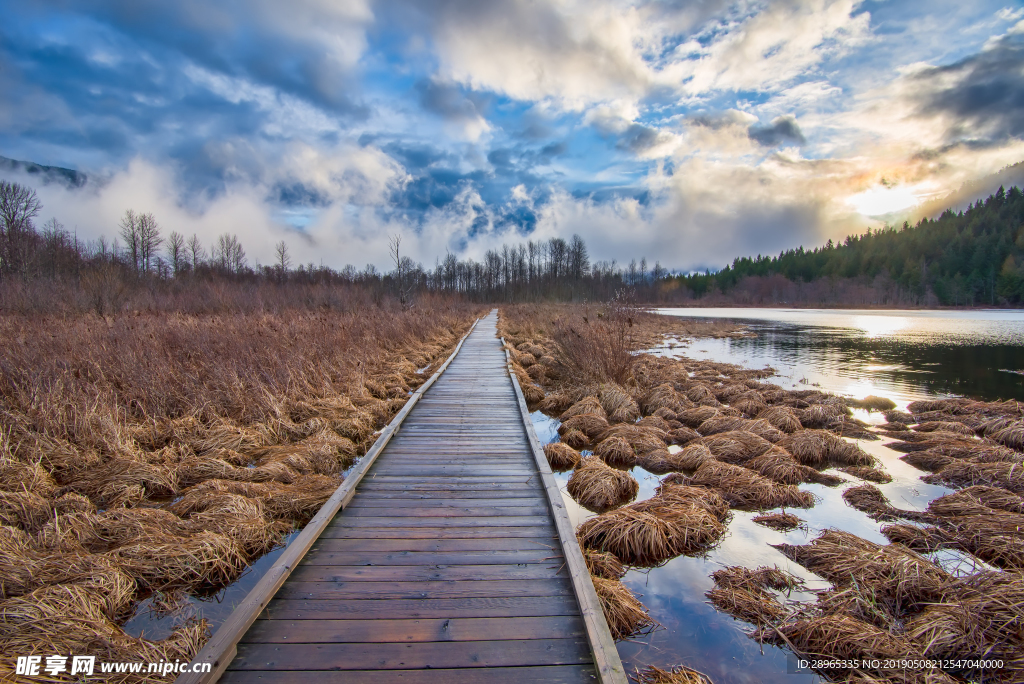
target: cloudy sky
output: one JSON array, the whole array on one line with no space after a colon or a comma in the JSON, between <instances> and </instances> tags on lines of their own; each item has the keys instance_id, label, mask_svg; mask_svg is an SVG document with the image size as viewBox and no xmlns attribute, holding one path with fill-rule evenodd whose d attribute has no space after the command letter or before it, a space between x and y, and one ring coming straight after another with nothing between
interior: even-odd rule
<instances>
[{"instance_id":1,"label":"cloudy sky","mask_svg":"<svg viewBox=\"0 0 1024 684\"><path fill-rule=\"evenodd\" d=\"M735 257L823 243L911 211L1024 159L1024 6L1007 2L790 0L760 2L704 0L418 0L107 0L0 0L0 156L85 170L94 181L82 190L40 185L44 220L53 215L84 237L114 236L118 216L127 208L154 212L166 232L198 233L208 244L224 231L238 234L253 260L272 261L273 244L286 238L299 261L387 265L387 234L402 233L410 255L430 266L447 252L476 258L500 243L582 234L596 259L646 258L677 270L721 266Z\"/></svg>"}]
</instances>

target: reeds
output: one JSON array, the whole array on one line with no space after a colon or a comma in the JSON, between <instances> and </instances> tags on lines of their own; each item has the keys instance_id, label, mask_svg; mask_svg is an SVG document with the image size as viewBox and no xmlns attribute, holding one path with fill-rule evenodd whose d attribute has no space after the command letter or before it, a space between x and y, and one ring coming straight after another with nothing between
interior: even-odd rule
<instances>
[{"instance_id":1,"label":"reeds","mask_svg":"<svg viewBox=\"0 0 1024 684\"><path fill-rule=\"evenodd\" d=\"M795 412L790 408L782 406L773 406L764 409L757 415L757 419L766 421L776 428L786 433L792 433L802 429L802 425L799 420Z\"/></svg>"},{"instance_id":2,"label":"reeds","mask_svg":"<svg viewBox=\"0 0 1024 684\"><path fill-rule=\"evenodd\" d=\"M798 528L805 527L804 521L797 516L790 513L781 512L781 513L762 514L752 518L753 522L777 531L787 532Z\"/></svg>"},{"instance_id":3,"label":"reeds","mask_svg":"<svg viewBox=\"0 0 1024 684\"><path fill-rule=\"evenodd\" d=\"M945 466L938 473L921 478L927 482L947 484L956 487L966 487L976 485L985 485L1005 489L1018 494L1024 494L1024 468L1021 464L1001 462L991 463L975 463L964 461L958 461Z\"/></svg>"},{"instance_id":4,"label":"reeds","mask_svg":"<svg viewBox=\"0 0 1024 684\"><path fill-rule=\"evenodd\" d=\"M611 553L626 564L644 567L655 566L678 555L704 552L716 543L724 533L724 502L716 494L689 487L669 487L654 497L587 520L578 527L577 534L581 546Z\"/></svg>"},{"instance_id":5,"label":"reeds","mask_svg":"<svg viewBox=\"0 0 1024 684\"><path fill-rule=\"evenodd\" d=\"M553 472L565 472L573 469L578 466L582 458L581 454L576 450L566 444L558 442L554 442L544 446L544 453Z\"/></svg>"},{"instance_id":6,"label":"reeds","mask_svg":"<svg viewBox=\"0 0 1024 684\"><path fill-rule=\"evenodd\" d=\"M861 479L883 484L888 483L892 481L892 476L882 470L867 466L848 466L839 469L839 471Z\"/></svg>"},{"instance_id":7,"label":"reeds","mask_svg":"<svg viewBox=\"0 0 1024 684\"><path fill-rule=\"evenodd\" d=\"M611 509L633 500L639 490L639 483L628 473L617 470L605 464L600 458L591 457L583 459L573 472L567 484L567 491L577 503L590 510L600 512Z\"/></svg>"},{"instance_id":8,"label":"reeds","mask_svg":"<svg viewBox=\"0 0 1024 684\"><path fill-rule=\"evenodd\" d=\"M855 444L850 443L827 431L806 429L785 437L776 444L785 449L796 458L799 463L816 467L827 464L858 466L870 466L874 464L874 459Z\"/></svg>"},{"instance_id":9,"label":"reeds","mask_svg":"<svg viewBox=\"0 0 1024 684\"><path fill-rule=\"evenodd\" d=\"M787 557L840 587L855 585L871 588L878 602L886 605L890 615L897 615L942 597L952 578L943 570L918 554L900 545L881 546L839 530L827 530L809 545L793 546L783 544L775 546Z\"/></svg>"},{"instance_id":10,"label":"reeds","mask_svg":"<svg viewBox=\"0 0 1024 684\"><path fill-rule=\"evenodd\" d=\"M626 586L619 581L597 577L592 577L595 590L601 603L605 618L613 638L619 640L646 634L659 625L650 615L646 608L632 593Z\"/></svg>"},{"instance_id":11,"label":"reeds","mask_svg":"<svg viewBox=\"0 0 1024 684\"><path fill-rule=\"evenodd\" d=\"M611 436L600 442L594 449L594 455L601 459L610 466L628 469L636 465L637 461L636 453L630 444L623 437L617 436Z\"/></svg>"},{"instance_id":12,"label":"reeds","mask_svg":"<svg viewBox=\"0 0 1024 684\"><path fill-rule=\"evenodd\" d=\"M779 485L747 469L715 461L707 461L701 465L690 479L692 484L715 489L732 507L751 510L762 510L780 507L809 508L814 505L814 495L789 485Z\"/></svg>"},{"instance_id":13,"label":"reeds","mask_svg":"<svg viewBox=\"0 0 1024 684\"><path fill-rule=\"evenodd\" d=\"M626 568L618 558L612 554L600 551L590 548L585 547L582 549L585 562L589 572L592 576L612 580L620 580L626 573Z\"/></svg>"},{"instance_id":14,"label":"reeds","mask_svg":"<svg viewBox=\"0 0 1024 684\"><path fill-rule=\"evenodd\" d=\"M589 439L594 439L609 429L609 424L607 420L599 414L593 413L580 413L564 419L558 429L559 434L564 435L566 431L573 430L577 430L583 433Z\"/></svg>"},{"instance_id":15,"label":"reeds","mask_svg":"<svg viewBox=\"0 0 1024 684\"><path fill-rule=\"evenodd\" d=\"M798 579L776 567L772 568L764 567L752 571L742 567L733 566L718 570L712 574L716 587L704 594L717 609L739 619L761 627L779 622L785 616L786 611L776 598L769 592L770 589L787 591L802 585Z\"/></svg>"},{"instance_id":16,"label":"reeds","mask_svg":"<svg viewBox=\"0 0 1024 684\"><path fill-rule=\"evenodd\" d=\"M575 416L586 414L591 414L599 416L607 421L607 415L599 400L596 397L588 396L574 403L559 415L559 420L563 422Z\"/></svg>"},{"instance_id":17,"label":"reeds","mask_svg":"<svg viewBox=\"0 0 1024 684\"><path fill-rule=\"evenodd\" d=\"M729 431L702 438L701 443L705 445L718 460L729 463L743 463L768 451L773 446L770 442L751 432L741 431Z\"/></svg>"},{"instance_id":18,"label":"reeds","mask_svg":"<svg viewBox=\"0 0 1024 684\"><path fill-rule=\"evenodd\" d=\"M632 678L637 684L713 684L712 680L706 675L698 671L679 664L667 670L651 665L642 670L638 669Z\"/></svg>"},{"instance_id":19,"label":"reeds","mask_svg":"<svg viewBox=\"0 0 1024 684\"><path fill-rule=\"evenodd\" d=\"M787 452L778 446L774 446L763 454L742 463L743 467L751 470L779 484L796 485L805 482L810 482L832 486L847 482L843 478L816 470L808 466L801 465Z\"/></svg>"},{"instance_id":20,"label":"reeds","mask_svg":"<svg viewBox=\"0 0 1024 684\"><path fill-rule=\"evenodd\" d=\"M610 427L598 436L599 440L604 441L614 437L623 439L637 455L656 449L662 449L666 447L666 440L668 436L665 432L656 428L647 426L640 426L633 424L619 424Z\"/></svg>"},{"instance_id":21,"label":"reeds","mask_svg":"<svg viewBox=\"0 0 1024 684\"><path fill-rule=\"evenodd\" d=\"M870 395L861 400L853 399L846 399L845 402L849 407L885 412L896 409L896 403L887 398Z\"/></svg>"}]
</instances>

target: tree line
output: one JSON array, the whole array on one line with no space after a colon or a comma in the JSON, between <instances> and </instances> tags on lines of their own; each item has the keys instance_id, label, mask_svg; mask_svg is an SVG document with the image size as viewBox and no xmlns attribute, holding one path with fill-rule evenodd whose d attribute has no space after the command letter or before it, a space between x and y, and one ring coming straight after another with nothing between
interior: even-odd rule
<instances>
[{"instance_id":1,"label":"tree line","mask_svg":"<svg viewBox=\"0 0 1024 684\"><path fill-rule=\"evenodd\" d=\"M719 294L726 297L738 290L751 289L752 281L803 284L845 281L852 284L868 285L881 281L905 303L936 304L951 306L1019 305L1024 302L1024 194L1016 186L1007 191L1001 186L997 192L972 204L964 211L945 210L937 219L923 218L915 226L905 222L899 227L890 226L847 237L840 245L830 241L822 247L810 250L799 248L783 252L774 257L763 256L738 258L720 271L689 274L677 278L678 284L698 298Z\"/></svg>"},{"instance_id":2,"label":"tree line","mask_svg":"<svg viewBox=\"0 0 1024 684\"><path fill-rule=\"evenodd\" d=\"M113 239L81 240L54 217L37 229L35 222L43 208L32 188L0 180L0 282L15 280L22 283L45 279L86 285L96 281L126 283L192 283L225 280L237 282L289 284L294 283L361 286L410 304L418 293L437 293L480 302L503 302L608 300L625 287L652 293L670 274L658 263L649 268L645 258L620 267L615 261L591 262L587 245L580 236L519 243L486 251L482 260L460 259L450 253L427 267L402 253L400 235L391 236L391 270L382 271L371 263L360 269L350 265L337 269L315 264L295 264L286 241L276 244L273 264L251 263L238 236L225 232L206 245L196 233L188 237L174 230L166 234L153 214L128 208L121 217Z\"/></svg>"}]
</instances>

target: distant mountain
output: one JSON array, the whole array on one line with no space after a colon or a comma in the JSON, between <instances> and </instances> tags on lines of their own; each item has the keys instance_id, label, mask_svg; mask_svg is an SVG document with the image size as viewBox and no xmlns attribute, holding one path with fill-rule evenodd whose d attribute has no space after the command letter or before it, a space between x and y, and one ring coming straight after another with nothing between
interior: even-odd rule
<instances>
[{"instance_id":1,"label":"distant mountain","mask_svg":"<svg viewBox=\"0 0 1024 684\"><path fill-rule=\"evenodd\" d=\"M87 175L78 171L61 167L41 165L33 162L16 160L0 156L0 175L9 172L25 173L37 177L42 184L58 183L71 188L79 188L84 186L88 179Z\"/></svg>"}]
</instances>

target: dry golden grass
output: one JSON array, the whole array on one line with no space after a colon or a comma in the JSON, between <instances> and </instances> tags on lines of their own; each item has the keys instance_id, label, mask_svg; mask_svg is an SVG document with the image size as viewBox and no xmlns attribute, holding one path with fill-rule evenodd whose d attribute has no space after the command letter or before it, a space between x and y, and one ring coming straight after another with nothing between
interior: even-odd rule
<instances>
[{"instance_id":1,"label":"dry golden grass","mask_svg":"<svg viewBox=\"0 0 1024 684\"><path fill-rule=\"evenodd\" d=\"M593 576L613 580L620 580L626 573L626 568L617 557L612 554L585 547L582 550L589 573Z\"/></svg>"},{"instance_id":2,"label":"dry golden grass","mask_svg":"<svg viewBox=\"0 0 1024 684\"><path fill-rule=\"evenodd\" d=\"M690 487L667 487L654 497L590 519L581 524L576 532L581 546L611 553L627 564L646 567L655 566L678 555L704 552L716 543L725 531L722 521L727 513L727 508L721 498L712 492Z\"/></svg>"},{"instance_id":3,"label":"dry golden grass","mask_svg":"<svg viewBox=\"0 0 1024 684\"><path fill-rule=\"evenodd\" d=\"M839 530L828 530L807 546L776 545L784 555L840 587L855 585L873 592L880 604L885 604L890 614L897 615L942 597L952 577L936 565L914 552L899 545L881 546Z\"/></svg>"},{"instance_id":4,"label":"dry golden grass","mask_svg":"<svg viewBox=\"0 0 1024 684\"><path fill-rule=\"evenodd\" d=\"M594 449L594 455L598 457L611 466L619 468L631 468L637 464L637 456L630 443L620 436L612 436L602 440Z\"/></svg>"},{"instance_id":5,"label":"dry golden grass","mask_svg":"<svg viewBox=\"0 0 1024 684\"><path fill-rule=\"evenodd\" d=\"M756 417L760 420L764 420L776 428L786 433L793 433L803 428L794 410L784 406L772 406L761 411Z\"/></svg>"},{"instance_id":6,"label":"dry golden grass","mask_svg":"<svg viewBox=\"0 0 1024 684\"><path fill-rule=\"evenodd\" d=\"M701 443L705 445L718 460L726 463L741 464L763 454L772 448L772 443L753 433L740 430L731 431L718 433L701 439Z\"/></svg>"},{"instance_id":7,"label":"dry golden grass","mask_svg":"<svg viewBox=\"0 0 1024 684\"><path fill-rule=\"evenodd\" d=\"M875 460L855 444L846 441L830 432L824 430L806 429L783 437L777 444L794 456L799 463L815 467L825 465L872 466Z\"/></svg>"},{"instance_id":8,"label":"dry golden grass","mask_svg":"<svg viewBox=\"0 0 1024 684\"><path fill-rule=\"evenodd\" d=\"M605 511L633 500L639 490L638 482L628 473L617 470L607 465L599 458L592 457L583 459L570 476L566 489L576 502L590 510L597 512Z\"/></svg>"},{"instance_id":9,"label":"dry golden grass","mask_svg":"<svg viewBox=\"0 0 1024 684\"><path fill-rule=\"evenodd\" d=\"M574 469L580 462L582 457L578 451L563 443L556 442L544 445L544 453L553 472L564 472Z\"/></svg>"},{"instance_id":10,"label":"dry golden grass","mask_svg":"<svg viewBox=\"0 0 1024 684\"><path fill-rule=\"evenodd\" d=\"M838 469L839 471L861 479L884 484L892 481L892 476L882 470L867 466L849 466Z\"/></svg>"},{"instance_id":11,"label":"dry golden grass","mask_svg":"<svg viewBox=\"0 0 1024 684\"><path fill-rule=\"evenodd\" d=\"M591 440L581 431L577 429L570 429L561 434L561 441L572 448L578 450L589 449L592 444Z\"/></svg>"},{"instance_id":12,"label":"dry golden grass","mask_svg":"<svg viewBox=\"0 0 1024 684\"><path fill-rule=\"evenodd\" d=\"M578 430L584 434L587 438L592 440L603 434L610 427L608 422L603 416L593 413L580 413L567 418L562 421L558 429L559 434L564 435L566 431L573 430Z\"/></svg>"},{"instance_id":13,"label":"dry golden grass","mask_svg":"<svg viewBox=\"0 0 1024 684\"><path fill-rule=\"evenodd\" d=\"M619 640L646 634L659 625L649 614L647 610L625 585L617 580L593 577L592 580L609 628L614 639Z\"/></svg>"},{"instance_id":14,"label":"dry golden grass","mask_svg":"<svg viewBox=\"0 0 1024 684\"><path fill-rule=\"evenodd\" d=\"M771 513L753 517L751 521L764 526L779 531L790 531L798 528L805 527L804 521L797 516L790 513Z\"/></svg>"},{"instance_id":15,"label":"dry golden grass","mask_svg":"<svg viewBox=\"0 0 1024 684\"><path fill-rule=\"evenodd\" d=\"M559 416L559 421L566 422L569 418L583 414L593 414L599 416L607 421L607 414L599 401L596 397L588 396L574 403Z\"/></svg>"},{"instance_id":16,"label":"dry golden grass","mask_svg":"<svg viewBox=\"0 0 1024 684\"><path fill-rule=\"evenodd\" d=\"M688 667L680 665L665 670L652 665L638 671L630 677L638 684L713 684L712 680L706 675Z\"/></svg>"},{"instance_id":17,"label":"dry golden grass","mask_svg":"<svg viewBox=\"0 0 1024 684\"><path fill-rule=\"evenodd\" d=\"M809 508L815 504L813 495L790 485L779 485L745 468L715 461L708 461L701 465L690 479L692 484L715 489L732 507L748 510L762 510L780 507Z\"/></svg>"},{"instance_id":18,"label":"dry golden grass","mask_svg":"<svg viewBox=\"0 0 1024 684\"><path fill-rule=\"evenodd\" d=\"M846 405L851 407L883 412L894 410L897 406L892 400L887 398L870 395L862 399L845 399Z\"/></svg>"},{"instance_id":19,"label":"dry golden grass","mask_svg":"<svg viewBox=\"0 0 1024 684\"><path fill-rule=\"evenodd\" d=\"M1019 463L1015 462L975 463L964 461L958 461L945 466L938 473L921 478L927 482L939 484L944 484L956 487L966 487L976 485L986 485L1008 490L1017 494L1024 494L1024 467Z\"/></svg>"}]
</instances>

